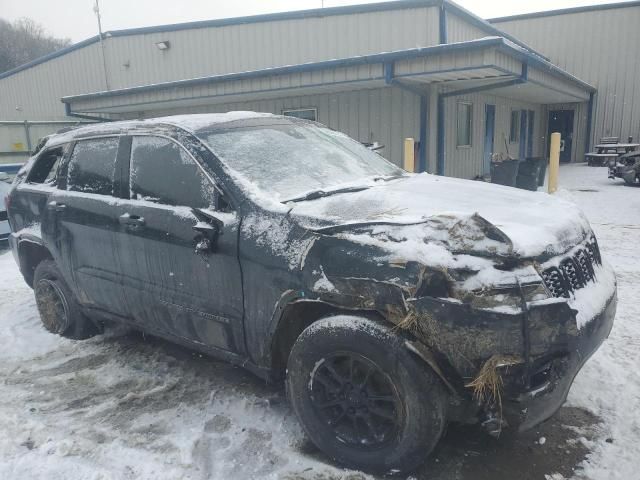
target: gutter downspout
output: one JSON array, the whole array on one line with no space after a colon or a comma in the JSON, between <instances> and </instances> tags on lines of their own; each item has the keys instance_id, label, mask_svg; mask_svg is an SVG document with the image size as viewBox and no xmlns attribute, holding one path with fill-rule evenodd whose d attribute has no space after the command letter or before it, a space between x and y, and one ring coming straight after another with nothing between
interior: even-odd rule
<instances>
[{"instance_id":1,"label":"gutter downspout","mask_svg":"<svg viewBox=\"0 0 640 480\"><path fill-rule=\"evenodd\" d=\"M592 129L592 125L595 102L595 92L590 92L588 104L587 121L586 130L585 149L585 153L588 153L590 151L591 137Z\"/></svg>"},{"instance_id":2,"label":"gutter downspout","mask_svg":"<svg viewBox=\"0 0 640 480\"><path fill-rule=\"evenodd\" d=\"M418 173L428 171L427 152L427 126L428 104L428 94L420 89L394 78L394 66L393 62L388 62L383 65L385 84L394 86L419 96L420 100L419 117L420 115L419 134L418 167Z\"/></svg>"},{"instance_id":3,"label":"gutter downspout","mask_svg":"<svg viewBox=\"0 0 640 480\"><path fill-rule=\"evenodd\" d=\"M437 169L436 174L443 176L445 173L445 158L446 154L445 147L445 104L444 100L449 97L497 89L526 83L528 80L528 65L526 62L522 64L521 75L514 79L487 85L441 93L438 94L437 123Z\"/></svg>"},{"instance_id":4,"label":"gutter downspout","mask_svg":"<svg viewBox=\"0 0 640 480\"><path fill-rule=\"evenodd\" d=\"M439 13L439 44L448 44L447 25L447 11L445 6L445 2L442 2L440 6Z\"/></svg>"}]
</instances>

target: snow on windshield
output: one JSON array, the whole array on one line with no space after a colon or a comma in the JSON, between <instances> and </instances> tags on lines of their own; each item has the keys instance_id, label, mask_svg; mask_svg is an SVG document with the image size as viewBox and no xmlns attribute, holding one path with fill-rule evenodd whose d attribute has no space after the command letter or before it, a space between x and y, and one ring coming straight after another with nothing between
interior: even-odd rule
<instances>
[{"instance_id":1,"label":"snow on windshield","mask_svg":"<svg viewBox=\"0 0 640 480\"><path fill-rule=\"evenodd\" d=\"M278 200L286 200L317 189L330 189L350 183L361 181L377 176L399 175L402 171L375 153L343 134L316 125L287 123L276 125L232 129L202 135L214 153L229 167Z\"/></svg>"}]
</instances>

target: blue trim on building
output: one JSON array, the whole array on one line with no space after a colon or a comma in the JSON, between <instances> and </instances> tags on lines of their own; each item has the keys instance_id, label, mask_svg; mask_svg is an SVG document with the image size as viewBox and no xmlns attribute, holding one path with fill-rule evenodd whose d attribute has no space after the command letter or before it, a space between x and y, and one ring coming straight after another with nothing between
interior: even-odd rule
<instances>
[{"instance_id":1,"label":"blue trim on building","mask_svg":"<svg viewBox=\"0 0 640 480\"><path fill-rule=\"evenodd\" d=\"M445 7L444 2L439 9L439 43L444 44L448 43L447 22L447 11Z\"/></svg>"},{"instance_id":2,"label":"blue trim on building","mask_svg":"<svg viewBox=\"0 0 640 480\"><path fill-rule=\"evenodd\" d=\"M586 128L585 149L585 153L591 152L591 140L593 117L594 113L595 99L595 92L590 92L590 95L588 103L587 120Z\"/></svg>"},{"instance_id":3,"label":"blue trim on building","mask_svg":"<svg viewBox=\"0 0 640 480\"><path fill-rule=\"evenodd\" d=\"M487 21L491 23L497 23L515 20L538 18L577 13L597 11L607 10L640 6L640 1L630 1L628 2L622 2L606 4L584 6L545 11L499 17L488 19Z\"/></svg>"},{"instance_id":4,"label":"blue trim on building","mask_svg":"<svg viewBox=\"0 0 640 480\"><path fill-rule=\"evenodd\" d=\"M437 101L437 146L436 144L437 152L437 164L436 173L441 176L445 175L445 101L444 103L445 97L439 93Z\"/></svg>"},{"instance_id":5,"label":"blue trim on building","mask_svg":"<svg viewBox=\"0 0 640 480\"><path fill-rule=\"evenodd\" d=\"M419 147L418 170L420 172L428 172L427 143L428 117L428 94L424 94L420 96L420 106L419 113L420 117L419 130Z\"/></svg>"}]
</instances>

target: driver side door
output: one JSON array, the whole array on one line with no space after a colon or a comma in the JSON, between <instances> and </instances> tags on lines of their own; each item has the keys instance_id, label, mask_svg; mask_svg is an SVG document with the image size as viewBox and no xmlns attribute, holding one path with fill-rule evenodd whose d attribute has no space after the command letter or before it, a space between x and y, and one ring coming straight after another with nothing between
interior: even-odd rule
<instances>
[{"instance_id":1,"label":"driver side door","mask_svg":"<svg viewBox=\"0 0 640 480\"><path fill-rule=\"evenodd\" d=\"M239 217L233 209L226 206L222 212L218 189L212 179L186 149L173 138L148 135L129 136L130 158L122 200L123 212L119 219L120 259L124 269L125 294L129 318L145 329L216 349L239 353L244 352L242 283L238 254L238 239Z\"/></svg>"}]
</instances>

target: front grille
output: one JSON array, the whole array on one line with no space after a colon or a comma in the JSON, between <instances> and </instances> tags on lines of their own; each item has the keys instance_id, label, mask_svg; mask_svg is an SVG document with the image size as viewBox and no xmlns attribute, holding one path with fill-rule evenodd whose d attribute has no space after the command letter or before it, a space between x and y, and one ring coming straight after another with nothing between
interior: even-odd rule
<instances>
[{"instance_id":1,"label":"front grille","mask_svg":"<svg viewBox=\"0 0 640 480\"><path fill-rule=\"evenodd\" d=\"M584 287L589 282L595 280L594 264L601 264L601 258L596 239L593 236L584 246L573 251L571 255L565 258L556 266L549 267L544 269L541 274L543 280L547 288L554 297L559 297L569 298L574 291Z\"/></svg>"}]
</instances>

